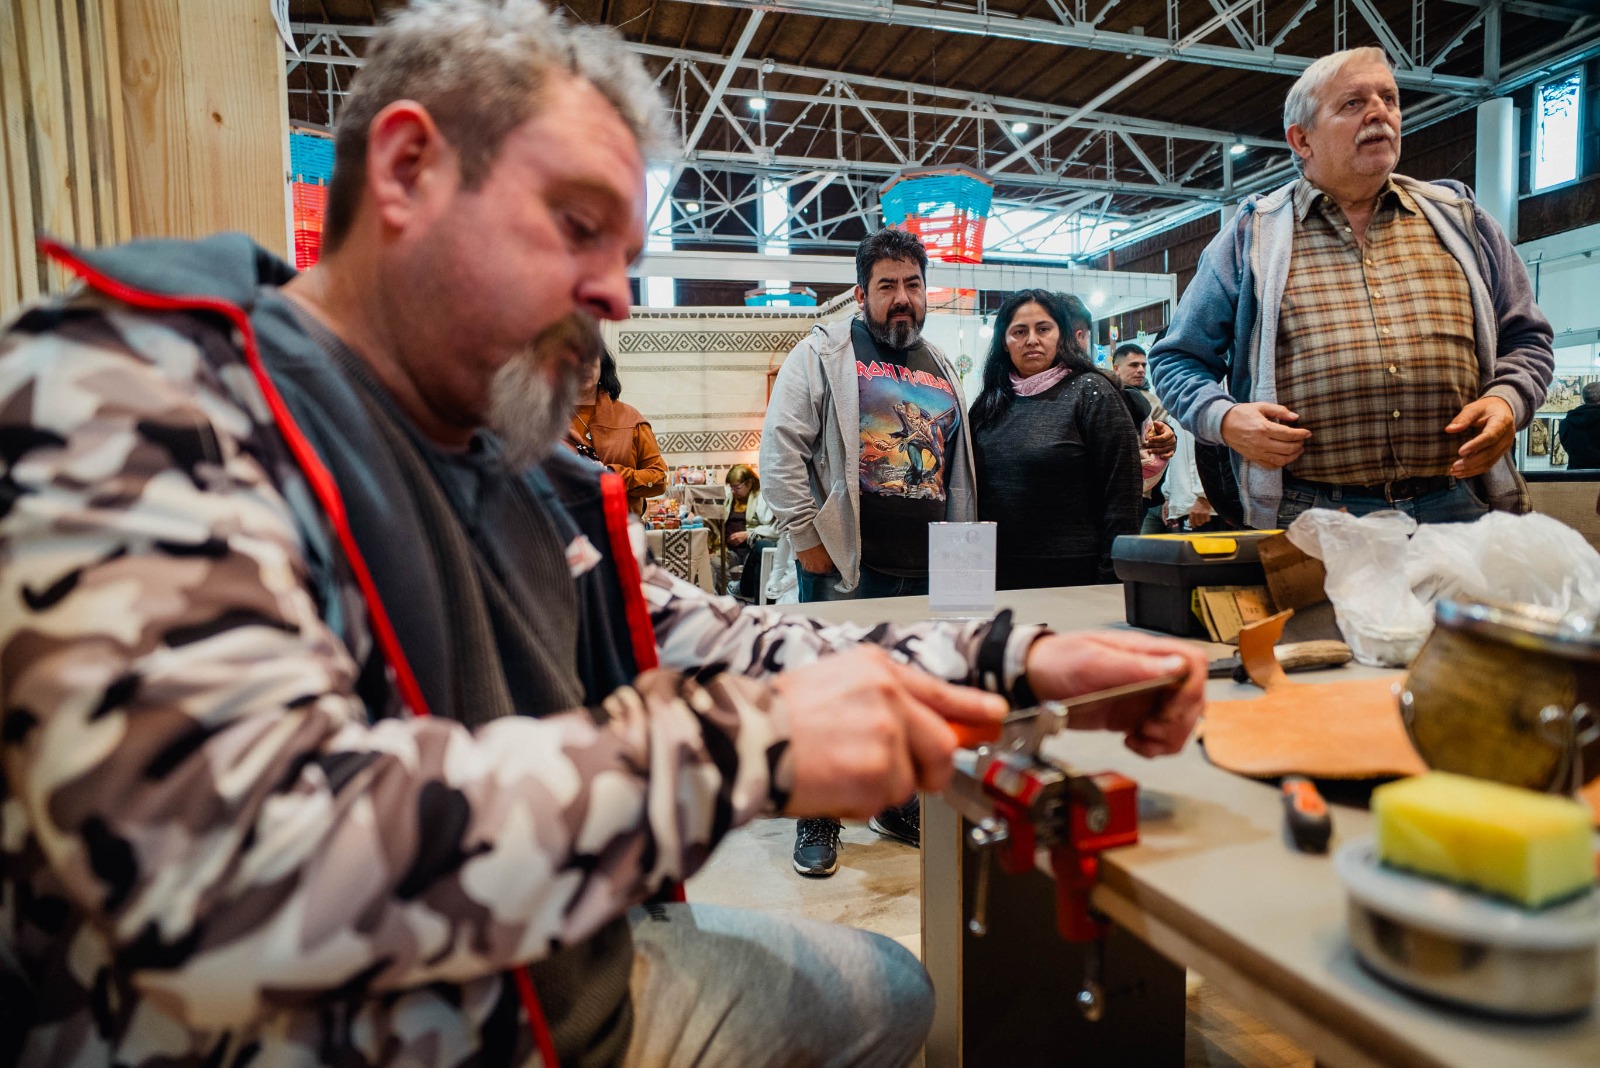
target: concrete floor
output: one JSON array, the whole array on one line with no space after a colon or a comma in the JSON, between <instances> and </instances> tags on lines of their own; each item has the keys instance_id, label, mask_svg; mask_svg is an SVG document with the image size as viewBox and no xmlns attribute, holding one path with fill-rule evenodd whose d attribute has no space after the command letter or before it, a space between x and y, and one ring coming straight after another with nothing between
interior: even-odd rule
<instances>
[{"instance_id":1,"label":"concrete floor","mask_svg":"<svg viewBox=\"0 0 1600 1068\"><path fill-rule=\"evenodd\" d=\"M896 939L915 953L920 951L920 864L916 849L880 837L862 824L845 824L841 838L840 869L827 879L807 879L793 872L791 857L795 831L792 819L763 819L731 833L722 843L707 866L688 883L687 892L691 902L741 907L835 922L874 931ZM1185 1068L1313 1068L1312 1056L1219 994L1200 977L1190 973Z\"/></svg>"},{"instance_id":2,"label":"concrete floor","mask_svg":"<svg viewBox=\"0 0 1600 1068\"><path fill-rule=\"evenodd\" d=\"M799 876L791 867L796 822L789 819L761 819L730 834L713 855L709 864L689 882L686 889L691 902L741 907L844 924L884 934L920 955L920 863L916 849L881 837L861 823L845 823L841 836L840 869L830 878L816 879Z\"/></svg>"}]
</instances>

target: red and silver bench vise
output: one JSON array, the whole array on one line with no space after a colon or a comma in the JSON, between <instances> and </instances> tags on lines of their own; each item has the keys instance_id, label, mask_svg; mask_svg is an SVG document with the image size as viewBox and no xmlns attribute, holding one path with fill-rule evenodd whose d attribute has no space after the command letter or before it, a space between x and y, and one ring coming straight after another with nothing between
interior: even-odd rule
<instances>
[{"instance_id":1,"label":"red and silver bench vise","mask_svg":"<svg viewBox=\"0 0 1600 1068\"><path fill-rule=\"evenodd\" d=\"M981 855L972 913L967 926L973 936L985 935L988 880L994 859L1007 873L1023 874L1037 867L1037 849L1047 849L1055 881L1058 931L1066 940L1091 944L1084 985L1076 1000L1087 1019L1098 1020L1104 1011L1098 978L1100 950L1109 922L1091 907L1090 896L1098 876L1100 852L1138 842L1137 783L1115 771L1080 775L1038 751L1045 738L1064 728L1076 702L1049 702L1008 715L998 741L956 751L954 776L942 796L970 824L967 843Z\"/></svg>"}]
</instances>

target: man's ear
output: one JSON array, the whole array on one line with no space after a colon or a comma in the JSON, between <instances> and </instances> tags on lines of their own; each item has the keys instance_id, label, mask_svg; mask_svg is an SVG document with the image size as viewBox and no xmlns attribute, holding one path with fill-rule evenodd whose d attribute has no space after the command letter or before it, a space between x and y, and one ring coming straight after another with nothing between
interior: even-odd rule
<instances>
[{"instance_id":1,"label":"man's ear","mask_svg":"<svg viewBox=\"0 0 1600 1068\"><path fill-rule=\"evenodd\" d=\"M410 223L427 198L458 179L456 154L443 136L425 107L416 101L400 100L387 105L372 121L369 130L367 153L367 191L379 218L386 228L400 230Z\"/></svg>"},{"instance_id":2,"label":"man's ear","mask_svg":"<svg viewBox=\"0 0 1600 1068\"><path fill-rule=\"evenodd\" d=\"M864 308L866 304L866 294L864 289L858 283L854 288L854 297L858 304Z\"/></svg>"},{"instance_id":3,"label":"man's ear","mask_svg":"<svg viewBox=\"0 0 1600 1068\"><path fill-rule=\"evenodd\" d=\"M1312 153L1307 134L1303 127L1298 124L1292 124L1286 131L1286 140L1293 151L1303 159L1309 159Z\"/></svg>"}]
</instances>

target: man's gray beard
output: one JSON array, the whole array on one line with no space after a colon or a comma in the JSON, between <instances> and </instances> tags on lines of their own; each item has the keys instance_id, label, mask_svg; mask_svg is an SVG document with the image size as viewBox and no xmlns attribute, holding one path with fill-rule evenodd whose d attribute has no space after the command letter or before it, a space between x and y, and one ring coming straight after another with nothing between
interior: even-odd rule
<instances>
[{"instance_id":1,"label":"man's gray beard","mask_svg":"<svg viewBox=\"0 0 1600 1068\"><path fill-rule=\"evenodd\" d=\"M534 356L530 353L509 361L497 373L492 383L488 427L502 440L508 465L518 471L543 461L564 437L576 404L579 384L577 369L562 365L557 383L553 386L542 371L534 365Z\"/></svg>"},{"instance_id":2,"label":"man's gray beard","mask_svg":"<svg viewBox=\"0 0 1600 1068\"><path fill-rule=\"evenodd\" d=\"M922 325L910 322L893 324L886 322L876 322L868 314L865 319L869 334L879 343L895 350L905 350L917 345L921 338Z\"/></svg>"}]
</instances>

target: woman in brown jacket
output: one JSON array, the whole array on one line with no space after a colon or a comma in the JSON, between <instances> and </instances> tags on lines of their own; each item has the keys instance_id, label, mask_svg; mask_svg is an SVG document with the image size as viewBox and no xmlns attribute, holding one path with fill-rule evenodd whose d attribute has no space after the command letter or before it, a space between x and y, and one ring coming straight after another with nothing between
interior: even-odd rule
<instances>
[{"instance_id":1,"label":"woman in brown jacket","mask_svg":"<svg viewBox=\"0 0 1600 1068\"><path fill-rule=\"evenodd\" d=\"M598 359L586 361L577 404L566 439L579 453L601 461L622 477L627 486L631 506L636 513L643 514L645 499L663 494L666 487L668 470L650 425L636 408L619 400L621 386L614 359L607 348L600 345Z\"/></svg>"}]
</instances>

